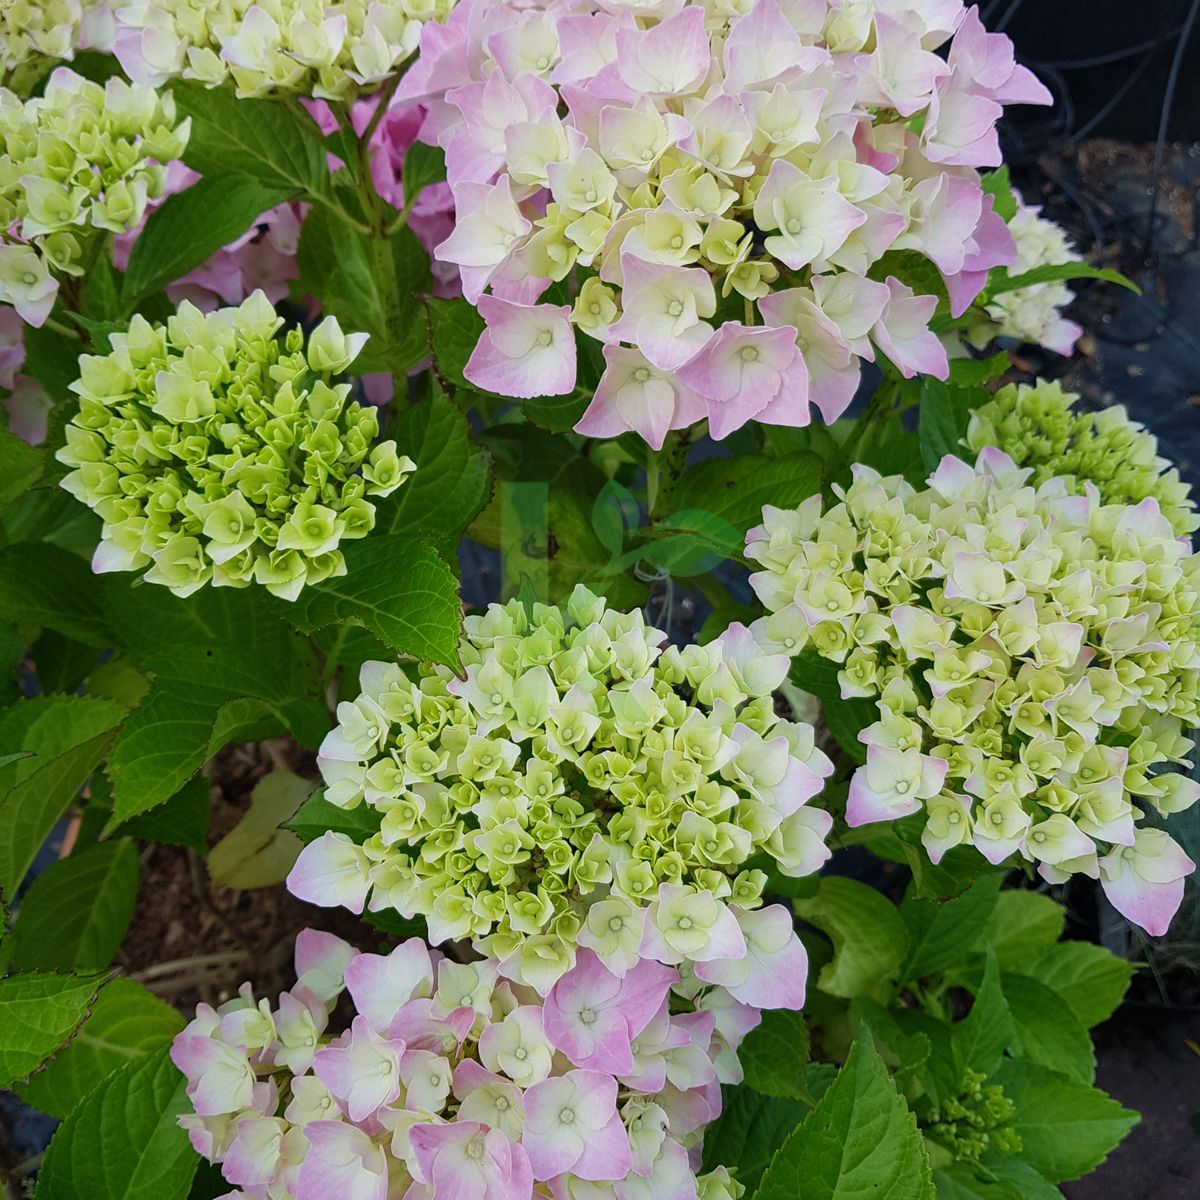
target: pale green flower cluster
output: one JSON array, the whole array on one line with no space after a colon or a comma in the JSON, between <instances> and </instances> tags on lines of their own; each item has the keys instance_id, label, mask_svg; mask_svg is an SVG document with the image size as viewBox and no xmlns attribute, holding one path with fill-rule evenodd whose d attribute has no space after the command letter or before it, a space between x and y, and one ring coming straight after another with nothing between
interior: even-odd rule
<instances>
[{"instance_id":1,"label":"pale green flower cluster","mask_svg":"<svg viewBox=\"0 0 1200 1200\"><path fill-rule=\"evenodd\" d=\"M10 76L22 67L34 66L43 61L70 58L76 45L86 9L92 5L90 0L5 0L0 6L0 73Z\"/></svg>"},{"instance_id":2,"label":"pale green flower cluster","mask_svg":"<svg viewBox=\"0 0 1200 1200\"><path fill-rule=\"evenodd\" d=\"M0 301L13 304L29 324L42 325L58 287L52 275L83 276L98 237L103 233L122 234L140 224L149 202L163 194L167 163L181 155L189 138L190 120L178 121L171 97L113 77L103 87L61 67L49 78L43 96L24 101L8 89L0 88Z\"/></svg>"},{"instance_id":3,"label":"pale green flower cluster","mask_svg":"<svg viewBox=\"0 0 1200 1200\"><path fill-rule=\"evenodd\" d=\"M1040 485L1058 476L1072 493L1080 493L1087 482L1095 483L1105 503L1137 503L1149 497L1154 498L1178 535L1189 535L1200 526L1191 492L1169 461L1159 456L1157 440L1141 425L1129 419L1124 407L1114 406L1098 412L1076 411L1077 395L1064 392L1058 382L1039 381L1033 385L1006 386L972 414L965 443L975 454L986 447L1000 448L1020 466L1033 468L1032 482Z\"/></svg>"},{"instance_id":4,"label":"pale green flower cluster","mask_svg":"<svg viewBox=\"0 0 1200 1200\"><path fill-rule=\"evenodd\" d=\"M757 909L766 877L745 864L763 850L789 875L810 874L829 856L823 842L832 818L804 803L819 792L833 765L814 744L813 727L779 718L771 695L789 669L787 657L763 652L744 626L732 626L717 642L662 650L666 634L645 625L642 614L608 611L603 600L579 586L563 609L534 604L531 617L518 601L465 618L462 679L446 667L422 665L413 674L394 664L368 663L361 674L362 695L338 708L339 723L323 743L319 759L330 803L349 809L366 804L380 813L380 830L359 847L345 839L321 872L345 877L347 888L371 887L371 907L427 916L433 943L470 937L479 951L510 964L512 976L537 985L571 967L576 942L588 945L606 962L636 962L644 926L688 943L684 957L702 959L710 936L724 936L724 902Z\"/></svg>"},{"instance_id":5,"label":"pale green flower cluster","mask_svg":"<svg viewBox=\"0 0 1200 1200\"><path fill-rule=\"evenodd\" d=\"M1200 723L1200 557L1176 536L1152 498L1136 506L1105 504L1091 483L1077 496L1059 479L1028 487L1030 473L996 450L984 450L975 468L948 456L923 490L857 465L853 482L826 513L818 495L793 512L766 508L763 525L749 534L747 555L764 567L751 581L770 614L754 627L760 641L794 654L808 649L839 663L842 696L877 699L879 720L861 733L868 759L851 782L846 819L856 825L926 812L924 843L935 862L953 846L971 843L995 864L1018 852L1055 881L1080 870L1095 876L1101 846L1133 847L1143 811L1177 812L1197 799L1200 788L1183 775L1158 769L1185 760L1192 744L1184 731Z\"/></svg>"},{"instance_id":6,"label":"pale green flower cluster","mask_svg":"<svg viewBox=\"0 0 1200 1200\"><path fill-rule=\"evenodd\" d=\"M126 334L113 334L111 354L80 359L79 406L57 459L74 468L61 485L96 511L105 523L93 564L97 571L148 569L143 577L185 597L204 585L243 587L255 581L283 599L294 600L304 585L346 573L340 543L365 536L375 524L375 508L368 498L388 496L415 466L389 441L373 445L379 432L376 411L349 400L350 385L330 382L349 367L367 338L364 334L344 335L333 317L326 318L307 341L298 327L277 338L283 322L263 293L257 292L239 306L206 313L185 302L163 327L136 316Z\"/></svg>"},{"instance_id":7,"label":"pale green flower cluster","mask_svg":"<svg viewBox=\"0 0 1200 1200\"><path fill-rule=\"evenodd\" d=\"M173 77L195 80L211 87L231 81L241 97L295 94L342 101L380 85L415 51L424 23L445 20L457 0L158 0L128 0L116 7L117 28L114 51L129 77L156 86Z\"/></svg>"}]
</instances>

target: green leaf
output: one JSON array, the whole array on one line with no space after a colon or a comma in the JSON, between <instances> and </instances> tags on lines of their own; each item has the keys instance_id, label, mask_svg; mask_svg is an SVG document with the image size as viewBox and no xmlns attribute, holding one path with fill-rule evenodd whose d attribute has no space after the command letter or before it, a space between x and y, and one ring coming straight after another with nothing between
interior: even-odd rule
<instances>
[{"instance_id":1,"label":"green leaf","mask_svg":"<svg viewBox=\"0 0 1200 1200\"><path fill-rule=\"evenodd\" d=\"M976 947L980 951L989 946L994 950L1001 968L1021 970L1033 958L1057 942L1062 932L1065 916L1064 908L1048 896L1024 889L1001 891L988 924Z\"/></svg>"},{"instance_id":2,"label":"green leaf","mask_svg":"<svg viewBox=\"0 0 1200 1200\"><path fill-rule=\"evenodd\" d=\"M979 879L959 897L946 901L939 901L907 897L900 907L900 914L910 933L910 950L901 974L901 980L911 981L946 970L968 957L983 935L996 904L1001 876L993 874Z\"/></svg>"},{"instance_id":3,"label":"green leaf","mask_svg":"<svg viewBox=\"0 0 1200 1200\"><path fill-rule=\"evenodd\" d=\"M841 665L813 651L803 651L793 657L789 676L792 683L803 690L811 693L823 700L829 698L840 699L840 684L838 678L841 669Z\"/></svg>"},{"instance_id":4,"label":"green leaf","mask_svg":"<svg viewBox=\"0 0 1200 1200\"><path fill-rule=\"evenodd\" d=\"M1079 1178L1097 1167L1140 1119L1138 1114L1126 1109L1105 1093L1025 1060L1008 1060L994 1079L1017 1109L1013 1126L1022 1139L1021 1159L1051 1182L1056 1183Z\"/></svg>"},{"instance_id":5,"label":"green leaf","mask_svg":"<svg viewBox=\"0 0 1200 1200\"><path fill-rule=\"evenodd\" d=\"M184 785L177 794L162 804L125 822L122 828L126 835L158 843L188 847L201 854L207 853L207 835L211 810L211 793L208 780L202 776L197 776Z\"/></svg>"},{"instance_id":6,"label":"green leaf","mask_svg":"<svg viewBox=\"0 0 1200 1200\"><path fill-rule=\"evenodd\" d=\"M987 1076L993 1075L1001 1064L1005 1051L1014 1043L1015 1031L1004 993L1001 988L1000 974L995 955L989 951L981 986L976 990L973 1004L968 1016L954 1026L952 1034L952 1048L958 1079L968 1070Z\"/></svg>"},{"instance_id":7,"label":"green leaf","mask_svg":"<svg viewBox=\"0 0 1200 1200\"><path fill-rule=\"evenodd\" d=\"M408 148L405 154L403 168L403 187L406 205L411 207L424 189L446 179L445 152L439 147L417 142Z\"/></svg>"},{"instance_id":8,"label":"green leaf","mask_svg":"<svg viewBox=\"0 0 1200 1200\"><path fill-rule=\"evenodd\" d=\"M1033 961L1022 964L1022 970L1058 994L1068 1005L1085 1028L1091 1028L1111 1016L1123 999L1135 969L1133 964L1116 956L1101 946L1077 941L1067 941L1048 947Z\"/></svg>"},{"instance_id":9,"label":"green leaf","mask_svg":"<svg viewBox=\"0 0 1200 1200\"><path fill-rule=\"evenodd\" d=\"M388 239L359 233L328 208L314 209L305 220L297 252L303 285L319 299L324 310L338 318L344 329L366 331L372 338L353 366L356 374L387 370L400 376L428 354L427 327L421 316L420 296L430 289L429 262L411 230L404 228Z\"/></svg>"},{"instance_id":10,"label":"green leaf","mask_svg":"<svg viewBox=\"0 0 1200 1200\"><path fill-rule=\"evenodd\" d=\"M1106 268L1097 268L1085 262L1079 261L1063 264L1049 264L1038 267L1011 278L1005 268L997 268L990 278L986 294L989 298L1010 292L1047 283L1083 279L1096 279L1116 284L1141 296L1141 288L1118 271Z\"/></svg>"},{"instance_id":11,"label":"green leaf","mask_svg":"<svg viewBox=\"0 0 1200 1200\"><path fill-rule=\"evenodd\" d=\"M262 214L298 194L296 186L268 186L247 175L221 173L203 177L189 188L171 196L152 213L132 249L123 287L123 304L131 311L140 300L182 277L208 259L213 253L241 237Z\"/></svg>"},{"instance_id":12,"label":"green leaf","mask_svg":"<svg viewBox=\"0 0 1200 1200\"><path fill-rule=\"evenodd\" d=\"M259 781L252 791L250 808L229 833L212 848L208 862L210 877L219 886L238 888L254 888L275 886L285 880L303 846L301 839L284 826L296 815L315 784L287 771L273 771Z\"/></svg>"},{"instance_id":13,"label":"green leaf","mask_svg":"<svg viewBox=\"0 0 1200 1200\"><path fill-rule=\"evenodd\" d=\"M36 973L25 973L0 979L0 1011L5 1015L0 1024L0 1089L27 1079L73 1035L88 1015L104 977L101 973L82 976Z\"/></svg>"},{"instance_id":14,"label":"green leaf","mask_svg":"<svg viewBox=\"0 0 1200 1200\"><path fill-rule=\"evenodd\" d=\"M989 382L999 378L1012 368L1012 360L1008 353L1002 352L985 359L959 358L951 360L948 383L953 387L979 389Z\"/></svg>"},{"instance_id":15,"label":"green leaf","mask_svg":"<svg viewBox=\"0 0 1200 1200\"><path fill-rule=\"evenodd\" d=\"M1019 1158L999 1153L986 1153L981 1157L980 1166L1000 1182L1014 1187L1017 1200L1063 1200L1061 1191L1048 1181L1030 1165Z\"/></svg>"},{"instance_id":16,"label":"green leaf","mask_svg":"<svg viewBox=\"0 0 1200 1200\"><path fill-rule=\"evenodd\" d=\"M918 432L923 461L927 470L933 472L946 455L960 456L963 452L961 444L967 430L971 410L991 398L986 389L953 386L931 378L922 380L920 396Z\"/></svg>"},{"instance_id":17,"label":"green leaf","mask_svg":"<svg viewBox=\"0 0 1200 1200\"><path fill-rule=\"evenodd\" d=\"M119 322L123 314L121 304L122 278L109 257L102 254L86 274L82 297L84 314L83 327L91 333L93 329L104 329ZM98 343L100 349L107 350L107 345ZM93 333L93 341L98 340Z\"/></svg>"},{"instance_id":18,"label":"green leaf","mask_svg":"<svg viewBox=\"0 0 1200 1200\"><path fill-rule=\"evenodd\" d=\"M249 176L265 188L291 194L301 191L313 197L328 197L331 193L330 178L317 124L281 104L265 100L236 98L230 89L209 89L197 83L176 81L171 90L181 115L192 117L191 132L183 158L186 164L203 175L223 179Z\"/></svg>"},{"instance_id":19,"label":"green leaf","mask_svg":"<svg viewBox=\"0 0 1200 1200\"><path fill-rule=\"evenodd\" d=\"M610 479L603 486L597 496L592 509L592 528L601 544L615 557L621 555L628 531L637 530L640 519L640 509L632 494L618 480Z\"/></svg>"},{"instance_id":20,"label":"green leaf","mask_svg":"<svg viewBox=\"0 0 1200 1200\"><path fill-rule=\"evenodd\" d=\"M798 1100L766 1097L744 1086L723 1089L722 1115L705 1130L703 1168L707 1172L721 1165L737 1173L738 1180L745 1186L747 1196L753 1196L757 1185L776 1152L799 1123L807 1116L811 1107Z\"/></svg>"},{"instance_id":21,"label":"green leaf","mask_svg":"<svg viewBox=\"0 0 1200 1200\"><path fill-rule=\"evenodd\" d=\"M581 419L591 400L589 393L578 388L572 394L555 397L540 397L521 401L521 411L523 416L536 425L551 432L564 433L571 432Z\"/></svg>"},{"instance_id":22,"label":"green leaf","mask_svg":"<svg viewBox=\"0 0 1200 1200\"><path fill-rule=\"evenodd\" d=\"M816 1108L776 1153L755 1194L755 1200L861 1200L865 1197L885 1197L889 1200L934 1200L930 1163L914 1117L893 1083L869 1036L858 1037L846 1063Z\"/></svg>"},{"instance_id":23,"label":"green leaf","mask_svg":"<svg viewBox=\"0 0 1200 1200\"><path fill-rule=\"evenodd\" d=\"M785 1010L771 1010L763 1013L761 1023L747 1035L739 1048L738 1057L744 1068L746 1084L761 1095L809 1101L805 1075L809 1048L808 1030L801 1013Z\"/></svg>"},{"instance_id":24,"label":"green leaf","mask_svg":"<svg viewBox=\"0 0 1200 1200\"><path fill-rule=\"evenodd\" d=\"M932 1174L938 1200L1025 1200L1024 1194L1008 1183L998 1180L989 1180L979 1177L968 1162L953 1162L949 1166L936 1168Z\"/></svg>"},{"instance_id":25,"label":"green leaf","mask_svg":"<svg viewBox=\"0 0 1200 1200\"><path fill-rule=\"evenodd\" d=\"M821 490L822 462L816 455L801 451L780 456L748 455L706 460L688 468L670 498L677 509L695 509L707 511L729 523L742 534L762 521L762 506L793 507Z\"/></svg>"},{"instance_id":26,"label":"green leaf","mask_svg":"<svg viewBox=\"0 0 1200 1200\"><path fill-rule=\"evenodd\" d=\"M23 702L0 718L0 745L17 747L34 753L0 769L0 894L13 896L43 842L107 752L126 710L112 702L85 697L58 696Z\"/></svg>"},{"instance_id":27,"label":"green leaf","mask_svg":"<svg viewBox=\"0 0 1200 1200\"><path fill-rule=\"evenodd\" d=\"M183 1019L175 1009L133 981L119 976L103 986L90 1013L68 1046L17 1091L24 1102L54 1117L65 1118L96 1083L132 1060L140 1060L166 1047L183 1027Z\"/></svg>"},{"instance_id":28,"label":"green leaf","mask_svg":"<svg viewBox=\"0 0 1200 1200\"><path fill-rule=\"evenodd\" d=\"M11 965L18 970L45 969L100 969L110 965L127 931L137 898L139 869L136 845L124 839L91 846L54 864L36 878L23 899L12 934Z\"/></svg>"},{"instance_id":29,"label":"green leaf","mask_svg":"<svg viewBox=\"0 0 1200 1200\"><path fill-rule=\"evenodd\" d=\"M386 432L417 465L417 469L392 496L376 502L377 514L374 538L384 534L403 534L431 542L451 566L457 562L457 550L463 531L485 506L492 489L492 470L489 455L473 441L466 418L443 393L439 392L427 400L401 409Z\"/></svg>"},{"instance_id":30,"label":"green leaf","mask_svg":"<svg viewBox=\"0 0 1200 1200\"><path fill-rule=\"evenodd\" d=\"M45 465L45 454L5 429L0 428L0 505L9 503L40 479Z\"/></svg>"},{"instance_id":31,"label":"green leaf","mask_svg":"<svg viewBox=\"0 0 1200 1200\"><path fill-rule=\"evenodd\" d=\"M827 728L845 754L858 764L866 762L866 749L859 737L860 732L877 721L879 717L878 705L875 701L859 697L845 699L830 696L822 699L822 717Z\"/></svg>"},{"instance_id":32,"label":"green leaf","mask_svg":"<svg viewBox=\"0 0 1200 1200\"><path fill-rule=\"evenodd\" d=\"M344 834L359 844L380 830L381 812L365 803L353 809L344 809L329 802L325 797L323 790L318 790L307 798L292 818L287 821L285 827L306 843L316 840L328 830Z\"/></svg>"},{"instance_id":33,"label":"green leaf","mask_svg":"<svg viewBox=\"0 0 1200 1200\"><path fill-rule=\"evenodd\" d=\"M431 333L431 344L436 370L441 379L454 387L470 389L472 385L465 379L462 372L484 329L484 321L475 308L463 299L431 299L426 303Z\"/></svg>"},{"instance_id":34,"label":"green leaf","mask_svg":"<svg viewBox=\"0 0 1200 1200\"><path fill-rule=\"evenodd\" d=\"M1063 999L1048 987L1027 975L1006 971L1001 974L1001 986L1012 1018L1017 1043L1024 1057L1082 1083L1093 1083L1095 1076L1095 1056L1088 1032Z\"/></svg>"},{"instance_id":35,"label":"green leaf","mask_svg":"<svg viewBox=\"0 0 1200 1200\"><path fill-rule=\"evenodd\" d=\"M172 1064L165 1049L144 1060L129 1063L102 1081L66 1119L50 1143L34 1195L36 1200L182 1200L186 1198L198 1161L185 1132L177 1124L178 1115L192 1110L185 1092L185 1080Z\"/></svg>"},{"instance_id":36,"label":"green leaf","mask_svg":"<svg viewBox=\"0 0 1200 1200\"><path fill-rule=\"evenodd\" d=\"M889 1069L898 1075L915 1072L927 1063L933 1051L932 1039L922 1030L906 1030L895 1017L896 1010L887 1008L865 997L858 997L854 1003L854 1007L875 1038L877 1048Z\"/></svg>"},{"instance_id":37,"label":"green leaf","mask_svg":"<svg viewBox=\"0 0 1200 1200\"><path fill-rule=\"evenodd\" d=\"M819 988L828 993L845 998L873 994L887 978L894 976L908 953L909 934L896 908L880 893L862 883L840 876L822 877L817 897L793 902L796 913L827 934L833 940L834 959L822 969L817 981Z\"/></svg>"},{"instance_id":38,"label":"green leaf","mask_svg":"<svg viewBox=\"0 0 1200 1200\"><path fill-rule=\"evenodd\" d=\"M462 616L455 575L434 549L415 542L409 534L374 536L346 546L347 575L305 588L287 613L298 627L309 632L335 622L348 621L364 626L394 651L456 667Z\"/></svg>"},{"instance_id":39,"label":"green leaf","mask_svg":"<svg viewBox=\"0 0 1200 1200\"><path fill-rule=\"evenodd\" d=\"M742 534L726 520L705 510L684 508L645 531L649 538L640 548L630 551L625 559L635 562L640 560L674 577L687 577L711 572L723 560L737 557L743 544Z\"/></svg>"},{"instance_id":40,"label":"green leaf","mask_svg":"<svg viewBox=\"0 0 1200 1200\"><path fill-rule=\"evenodd\" d=\"M71 401L75 398L69 386L79 378L78 359L83 347L78 338L71 338L46 325L39 328L25 325L23 329L25 356L22 372L38 381L55 402Z\"/></svg>"},{"instance_id":41,"label":"green leaf","mask_svg":"<svg viewBox=\"0 0 1200 1200\"><path fill-rule=\"evenodd\" d=\"M0 548L0 620L36 628L46 628L95 646L111 644L111 638L100 604L100 587L87 562L59 547L41 542L25 542Z\"/></svg>"},{"instance_id":42,"label":"green leaf","mask_svg":"<svg viewBox=\"0 0 1200 1200\"><path fill-rule=\"evenodd\" d=\"M323 702L316 698L317 673L312 650L303 636L290 630L279 615L279 606L256 589L205 589L183 601L162 587L129 585L113 576L106 599L110 623L130 659L153 677L152 690L124 723L107 764L114 791L112 828L172 798L214 751L214 734L233 736L239 730L263 737L290 731L303 745L316 745L329 725Z\"/></svg>"},{"instance_id":43,"label":"green leaf","mask_svg":"<svg viewBox=\"0 0 1200 1200\"><path fill-rule=\"evenodd\" d=\"M982 184L984 193L992 197L994 202L993 206L995 213L1008 224L1016 215L1018 210L1018 201L1012 186L1009 167L1005 165L998 169L984 174Z\"/></svg>"}]
</instances>

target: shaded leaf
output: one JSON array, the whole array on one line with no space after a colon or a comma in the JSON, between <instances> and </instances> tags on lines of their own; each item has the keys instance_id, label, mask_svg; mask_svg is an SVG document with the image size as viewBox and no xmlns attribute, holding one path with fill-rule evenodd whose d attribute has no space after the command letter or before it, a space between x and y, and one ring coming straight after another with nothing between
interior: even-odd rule
<instances>
[{"instance_id":1,"label":"shaded leaf","mask_svg":"<svg viewBox=\"0 0 1200 1200\"><path fill-rule=\"evenodd\" d=\"M773 1010L762 1013L762 1022L747 1035L737 1052L744 1069L746 1084L762 1095L811 1101L807 1088L806 1072L809 1052L808 1030L801 1013L784 1010Z\"/></svg>"},{"instance_id":2,"label":"shaded leaf","mask_svg":"<svg viewBox=\"0 0 1200 1200\"><path fill-rule=\"evenodd\" d=\"M721 1165L737 1173L738 1180L746 1187L746 1196L753 1196L757 1185L776 1152L793 1130L812 1109L799 1100L765 1097L746 1086L723 1089L723 1105L720 1117L705 1130L703 1168L707 1172Z\"/></svg>"},{"instance_id":3,"label":"shaded leaf","mask_svg":"<svg viewBox=\"0 0 1200 1200\"><path fill-rule=\"evenodd\" d=\"M1135 969L1133 964L1116 956L1101 946L1077 941L1067 941L1048 947L1035 959L1021 964L1022 971L1056 992L1068 1005L1085 1028L1090 1028L1109 1018L1121 1003Z\"/></svg>"},{"instance_id":4,"label":"shaded leaf","mask_svg":"<svg viewBox=\"0 0 1200 1200\"><path fill-rule=\"evenodd\" d=\"M1027 975L1006 971L1001 974L1001 986L1012 1018L1017 1044L1023 1057L1083 1083L1092 1083L1095 1078L1095 1056L1088 1032L1063 999L1048 987Z\"/></svg>"},{"instance_id":5,"label":"shaded leaf","mask_svg":"<svg viewBox=\"0 0 1200 1200\"><path fill-rule=\"evenodd\" d=\"M70 1039L86 1018L103 980L102 973L82 976L40 973L24 973L0 979L0 1011L5 1015L0 1024L0 1089L25 1080Z\"/></svg>"}]
</instances>

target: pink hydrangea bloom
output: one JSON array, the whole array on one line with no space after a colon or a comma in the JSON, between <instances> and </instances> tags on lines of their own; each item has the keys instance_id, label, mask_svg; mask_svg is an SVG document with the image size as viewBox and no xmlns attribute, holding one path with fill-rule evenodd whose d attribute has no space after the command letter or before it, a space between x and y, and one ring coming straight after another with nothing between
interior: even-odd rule
<instances>
[{"instance_id":1,"label":"pink hydrangea bloom","mask_svg":"<svg viewBox=\"0 0 1200 1200\"><path fill-rule=\"evenodd\" d=\"M928 327L935 301L894 281L880 303L872 270L890 249L921 253L944 275L955 312L964 312L994 266L1012 264L1015 253L983 192L978 168L999 164L995 125L1006 103L1048 103L1046 90L1013 60L1010 40L985 31L976 11L955 0L936 5L869 6L848 16L843 6L783 4L770 0L714 7L691 0L635 5L549 0L539 5L463 0L445 25L425 25L418 62L399 86L395 104L425 106L419 137L445 149L454 229L435 249L437 259L459 268L469 300L491 293L531 309L560 282L577 302L568 316L574 333L604 342L607 370L578 431L599 438L633 430L658 447L669 431L707 418L712 435L723 438L749 420L797 426L808 422L810 401L829 422L843 413L876 346L904 373L947 376L946 354ZM575 381L561 326L553 332L554 356L536 370L512 369L513 349L498 345L490 322L473 361L473 378L499 394L520 397L571 393ZM857 281L831 297L831 307L852 298L839 317L822 301L839 280ZM775 295L791 291L804 303L771 305Z\"/></svg>"}]
</instances>

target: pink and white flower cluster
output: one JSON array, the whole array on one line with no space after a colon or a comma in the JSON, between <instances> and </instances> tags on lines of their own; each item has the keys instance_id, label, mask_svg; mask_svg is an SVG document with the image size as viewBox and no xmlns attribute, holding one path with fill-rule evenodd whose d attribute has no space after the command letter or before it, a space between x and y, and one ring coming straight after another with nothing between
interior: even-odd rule
<instances>
[{"instance_id":1,"label":"pink and white flower cluster","mask_svg":"<svg viewBox=\"0 0 1200 1200\"><path fill-rule=\"evenodd\" d=\"M419 59L400 85L399 95L431 106L421 137L444 147L458 222L436 254L461 269L465 296L479 307L488 325L465 373L481 389L516 397L566 394L576 387L578 330L602 343L605 370L578 431L603 438L633 429L658 448L669 431L705 419L718 439L749 421L806 425L812 402L829 422L845 411L858 386L861 363L883 354L905 375L947 373L946 351L929 325L938 301L903 282L912 254L930 261L946 283L953 316L963 314L985 286L989 268L1014 262L1014 241L981 186L978 169L1001 164L995 125L1007 103L1049 103L1049 92L1014 60L1009 39L985 32L978 11L956 0L752 0L734 5L667 0L633 4L608 0L464 0L445 24L424 26Z\"/></svg>"},{"instance_id":2,"label":"pink and white flower cluster","mask_svg":"<svg viewBox=\"0 0 1200 1200\"><path fill-rule=\"evenodd\" d=\"M721 1110L721 1084L740 1081L735 1047L759 1016L719 990L684 989L677 970L645 961L619 979L586 953L545 999L499 978L493 962L458 963L411 939L385 955L360 953L332 934L307 930L296 941L297 984L273 1004L255 998L248 987L217 1010L205 1004L173 1044L172 1059L185 1076L193 1111L180 1119L198 1153L220 1165L234 1197L306 1200L573 1200L697 1200L736 1200L742 1190L722 1171L697 1179L701 1131ZM330 1031L331 1014L346 991L356 1012L344 1032Z\"/></svg>"}]
</instances>

